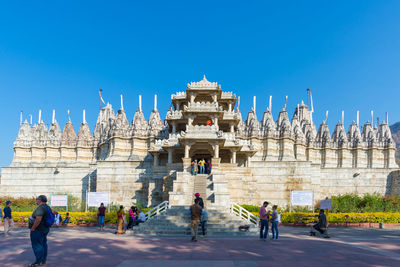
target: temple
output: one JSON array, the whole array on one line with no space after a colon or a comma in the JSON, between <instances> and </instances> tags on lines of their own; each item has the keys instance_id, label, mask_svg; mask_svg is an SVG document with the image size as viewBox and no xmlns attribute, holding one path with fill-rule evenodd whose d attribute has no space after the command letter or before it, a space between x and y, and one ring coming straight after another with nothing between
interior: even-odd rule
<instances>
[{"instance_id":1,"label":"temple","mask_svg":"<svg viewBox=\"0 0 400 267\"><path fill-rule=\"evenodd\" d=\"M84 113L77 135L70 119L65 125L62 131L53 114L53 120L48 130L42 119L40 111L37 124L22 122L14 147L14 157L10 166L2 168L0 194L11 196L30 196L45 194L69 193L83 200L87 191L110 192L111 202L127 205L140 202L143 206L152 206L168 199L171 205L190 205L194 192L200 192L208 205L226 206L233 202L258 205L265 200L283 206L288 204L290 190L313 190L316 201L332 195L347 193L364 194L368 193L399 194L400 169L395 162L395 146L387 120L378 125L373 125L373 117L360 128L359 120L352 122L347 132L344 126L344 114L331 135L325 120L317 129L313 121L313 110L302 102L298 104L291 119L284 105L275 121L272 114L272 96L261 120L256 117L256 97L245 121L240 110L240 98L233 93L222 91L221 86L215 82L210 82L204 77L201 81L188 84L185 92L179 92L171 96L171 105L163 122L157 108L157 95L149 120L145 119L139 95L139 105L130 124L124 110L122 96L120 109L115 113L111 105L107 104L101 109L92 135ZM196 159L204 159L212 163L211 175L191 175L191 162Z\"/></svg>"}]
</instances>

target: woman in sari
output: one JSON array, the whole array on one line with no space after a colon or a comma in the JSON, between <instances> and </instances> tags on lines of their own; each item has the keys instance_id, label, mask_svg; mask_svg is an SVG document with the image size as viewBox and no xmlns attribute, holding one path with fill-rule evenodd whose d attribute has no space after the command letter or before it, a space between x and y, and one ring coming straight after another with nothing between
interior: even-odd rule
<instances>
[{"instance_id":1,"label":"woman in sari","mask_svg":"<svg viewBox=\"0 0 400 267\"><path fill-rule=\"evenodd\" d=\"M117 213L117 222L118 228L116 234L123 234L125 233L125 229L124 225L125 221L125 215L123 206L121 204L120 209Z\"/></svg>"}]
</instances>

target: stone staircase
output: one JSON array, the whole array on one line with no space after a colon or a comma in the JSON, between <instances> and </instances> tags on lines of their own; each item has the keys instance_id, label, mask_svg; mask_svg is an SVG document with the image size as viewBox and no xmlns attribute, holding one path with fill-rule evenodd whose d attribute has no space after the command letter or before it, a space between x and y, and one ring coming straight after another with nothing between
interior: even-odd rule
<instances>
[{"instance_id":1,"label":"stone staircase","mask_svg":"<svg viewBox=\"0 0 400 267\"><path fill-rule=\"evenodd\" d=\"M191 234L190 227L190 222L189 207L185 206L174 206L169 209L146 222L134 227L131 233L135 235L141 234L146 235L172 235L185 236ZM229 209L207 209L209 217L207 224L207 235L210 236L248 236L246 235L256 236L259 228L253 224L249 223L235 215L230 213ZM242 232L237 228L241 225L250 225L250 228L248 232ZM199 227L199 235L201 232L201 227Z\"/></svg>"},{"instance_id":2,"label":"stone staircase","mask_svg":"<svg viewBox=\"0 0 400 267\"><path fill-rule=\"evenodd\" d=\"M208 181L209 175L205 174L199 174L195 176L193 176L194 182L193 199L192 203L194 203L194 194L196 193L200 193L200 196L205 199L203 199L207 207L207 195L208 197L207 191Z\"/></svg>"}]
</instances>

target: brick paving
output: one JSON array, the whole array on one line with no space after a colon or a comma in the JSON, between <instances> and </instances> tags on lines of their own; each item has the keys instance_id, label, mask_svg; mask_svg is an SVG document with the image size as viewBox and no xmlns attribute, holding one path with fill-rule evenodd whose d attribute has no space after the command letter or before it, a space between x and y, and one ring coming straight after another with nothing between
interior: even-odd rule
<instances>
[{"instance_id":1,"label":"brick paving","mask_svg":"<svg viewBox=\"0 0 400 267\"><path fill-rule=\"evenodd\" d=\"M254 237L209 237L200 239L197 243L190 242L190 237L139 237L131 235L115 236L112 229L100 233L96 227L90 228L64 228L52 229L49 238L49 253L47 266L86 266L114 266L125 267L130 266L147 267L151 266L174 267L184 266L189 267L199 266L204 267L242 267L267 266L400 266L400 230L390 230L347 228L330 228L330 234L332 238L328 239L311 237L307 236L308 228L280 227L281 236L280 240L263 242ZM26 228L16 228L11 238L6 238L1 233L0 238L0 265L5 267L26 266L34 260L34 255L30 246L29 233Z\"/></svg>"}]
</instances>

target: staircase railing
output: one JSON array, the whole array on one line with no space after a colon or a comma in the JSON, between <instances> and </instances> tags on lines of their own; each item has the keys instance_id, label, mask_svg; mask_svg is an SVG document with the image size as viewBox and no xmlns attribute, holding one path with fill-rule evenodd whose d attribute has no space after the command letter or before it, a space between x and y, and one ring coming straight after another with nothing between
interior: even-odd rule
<instances>
[{"instance_id":1,"label":"staircase railing","mask_svg":"<svg viewBox=\"0 0 400 267\"><path fill-rule=\"evenodd\" d=\"M249 223L255 224L257 227L259 224L259 217L256 216L236 203L232 203L231 205L230 212L238 216Z\"/></svg>"},{"instance_id":2,"label":"staircase railing","mask_svg":"<svg viewBox=\"0 0 400 267\"><path fill-rule=\"evenodd\" d=\"M168 201L164 201L153 208L146 213L145 214L146 221L147 221L152 218L163 212L165 212L169 207L169 203Z\"/></svg>"}]
</instances>

